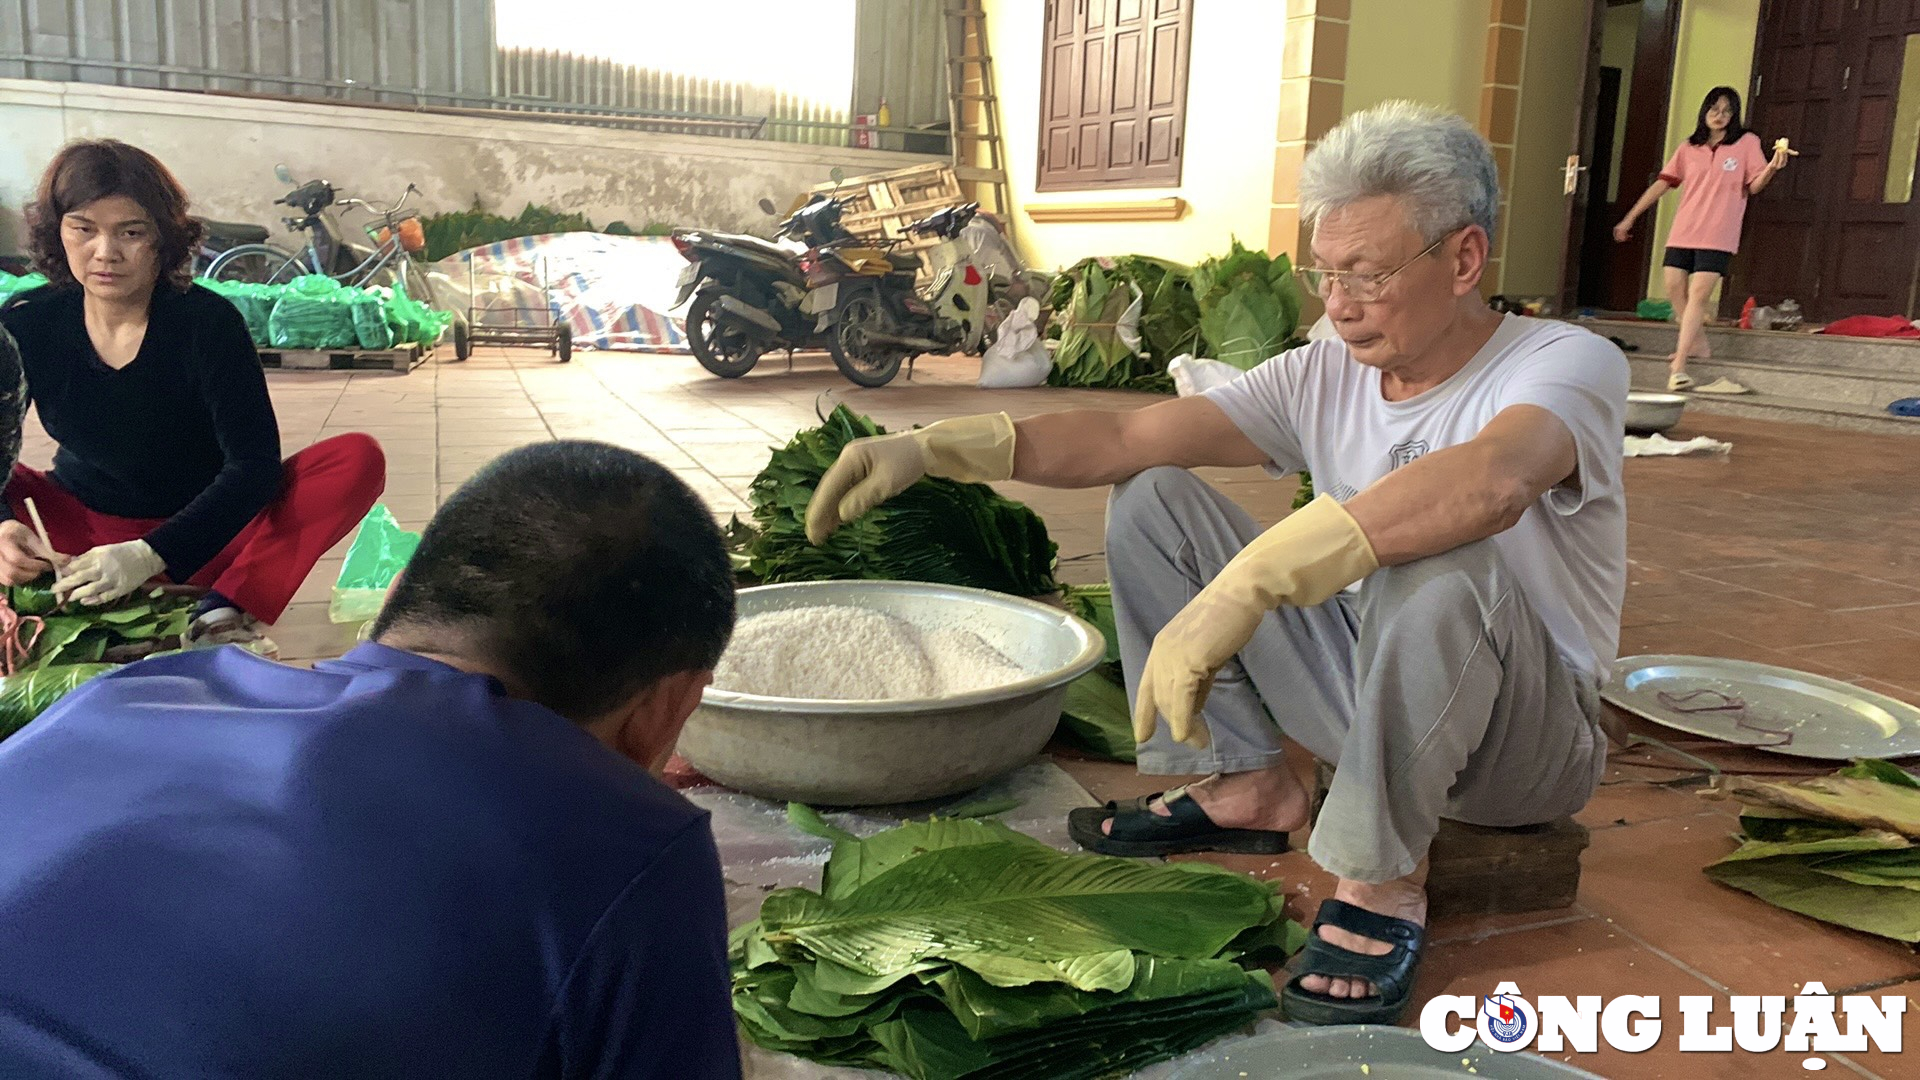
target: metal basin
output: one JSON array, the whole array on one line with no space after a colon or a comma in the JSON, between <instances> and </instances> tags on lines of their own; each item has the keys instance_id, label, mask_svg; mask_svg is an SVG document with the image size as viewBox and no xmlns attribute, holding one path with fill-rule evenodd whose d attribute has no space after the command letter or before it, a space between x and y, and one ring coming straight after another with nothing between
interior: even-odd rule
<instances>
[{"instance_id":1,"label":"metal basin","mask_svg":"<svg viewBox=\"0 0 1920 1080\"><path fill-rule=\"evenodd\" d=\"M849 605L885 612L919 624L962 624L1034 675L1006 686L924 699L843 701L772 697L708 688L679 740L678 752L704 774L725 785L758 796L836 806L875 805L918 801L961 793L1023 765L1042 749L1058 722L1068 684L1102 662L1105 640L1094 627L1057 608L992 592L916 582L849 581L800 583L749 588L737 593L740 617L802 606Z\"/></svg>"},{"instance_id":2,"label":"metal basin","mask_svg":"<svg viewBox=\"0 0 1920 1080\"><path fill-rule=\"evenodd\" d=\"M1673 393L1633 391L1629 393L1625 421L1626 432L1638 435L1667 432L1679 422L1688 399L1683 395Z\"/></svg>"}]
</instances>

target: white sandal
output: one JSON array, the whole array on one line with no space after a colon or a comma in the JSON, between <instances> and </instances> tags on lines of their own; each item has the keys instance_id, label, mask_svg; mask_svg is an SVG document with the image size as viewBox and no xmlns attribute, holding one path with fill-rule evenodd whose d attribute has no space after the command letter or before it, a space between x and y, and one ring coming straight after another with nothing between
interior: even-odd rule
<instances>
[{"instance_id":1,"label":"white sandal","mask_svg":"<svg viewBox=\"0 0 1920 1080\"><path fill-rule=\"evenodd\" d=\"M1670 374L1667 384L1667 391L1672 392L1684 392L1693 388L1695 384L1694 378L1684 372L1675 372Z\"/></svg>"}]
</instances>

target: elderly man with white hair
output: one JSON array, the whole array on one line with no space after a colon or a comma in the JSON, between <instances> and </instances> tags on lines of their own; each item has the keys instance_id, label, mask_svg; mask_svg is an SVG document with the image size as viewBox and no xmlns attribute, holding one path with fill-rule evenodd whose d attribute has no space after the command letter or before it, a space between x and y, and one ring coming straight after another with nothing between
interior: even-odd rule
<instances>
[{"instance_id":1,"label":"elderly man with white hair","mask_svg":"<svg viewBox=\"0 0 1920 1080\"><path fill-rule=\"evenodd\" d=\"M1620 442L1628 383L1627 361L1609 342L1573 325L1498 314L1479 295L1498 213L1498 178L1489 146L1463 119L1431 108L1397 101L1351 116L1316 145L1303 166L1300 197L1314 237L1299 277L1323 299L1337 336L1284 354L1208 393L1126 412L1070 411L1014 422L1004 415L966 417L850 444L822 482L807 517L816 541L924 476L1078 488L1111 485L1106 550L1143 774L1209 776L1154 797L1074 813L1073 834L1088 849L1133 857L1196 851L1278 853L1310 819L1310 796L1283 759L1283 733L1337 768L1307 849L1340 883L1317 913L1314 936L1291 965L1281 999L1290 1018L1311 1023L1395 1022L1406 1012L1425 935L1425 855L1443 817L1495 827L1546 822L1581 809L1596 787L1606 759L1596 691L1615 655L1626 565ZM1188 470L1200 466L1253 466L1313 473L1320 496L1269 530Z\"/></svg>"}]
</instances>

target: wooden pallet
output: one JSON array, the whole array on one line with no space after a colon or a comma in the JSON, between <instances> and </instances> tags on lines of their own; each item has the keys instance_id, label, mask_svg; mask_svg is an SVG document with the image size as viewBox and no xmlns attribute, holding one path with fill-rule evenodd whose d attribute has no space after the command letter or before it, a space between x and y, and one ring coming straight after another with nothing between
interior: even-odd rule
<instances>
[{"instance_id":1,"label":"wooden pallet","mask_svg":"<svg viewBox=\"0 0 1920 1080\"><path fill-rule=\"evenodd\" d=\"M930 249L942 241L936 237L913 237L905 233L905 226L938 210L967 201L952 165L936 162L864 177L852 178L838 185L838 197L847 200L841 224L856 236L873 239L897 239L901 241L893 250L903 253ZM814 191L832 194L836 186L831 183L814 187Z\"/></svg>"},{"instance_id":2,"label":"wooden pallet","mask_svg":"<svg viewBox=\"0 0 1920 1080\"><path fill-rule=\"evenodd\" d=\"M424 362L425 352L417 344L400 348L385 350L260 350L259 355L263 367L270 370L296 371L358 370L389 371L405 374Z\"/></svg>"}]
</instances>

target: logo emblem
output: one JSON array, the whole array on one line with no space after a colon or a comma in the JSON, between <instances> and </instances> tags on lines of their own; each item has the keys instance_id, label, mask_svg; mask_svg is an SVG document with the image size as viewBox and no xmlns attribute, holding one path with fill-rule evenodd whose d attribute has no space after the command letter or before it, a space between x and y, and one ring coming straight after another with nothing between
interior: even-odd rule
<instances>
[{"instance_id":1,"label":"logo emblem","mask_svg":"<svg viewBox=\"0 0 1920 1080\"><path fill-rule=\"evenodd\" d=\"M1521 1050L1530 1043L1537 1029L1538 1016L1533 1006L1523 999L1511 993L1499 992L1482 1000L1483 1006L1477 1018L1477 1027L1485 1044L1496 1051L1507 1052Z\"/></svg>"},{"instance_id":2,"label":"logo emblem","mask_svg":"<svg viewBox=\"0 0 1920 1080\"><path fill-rule=\"evenodd\" d=\"M1732 172L1738 168L1738 161L1730 157L1724 161L1722 167L1723 171Z\"/></svg>"},{"instance_id":3,"label":"logo emblem","mask_svg":"<svg viewBox=\"0 0 1920 1080\"><path fill-rule=\"evenodd\" d=\"M1429 444L1423 440L1411 440L1394 445L1389 452L1391 468L1397 469L1411 463L1429 452Z\"/></svg>"}]
</instances>

